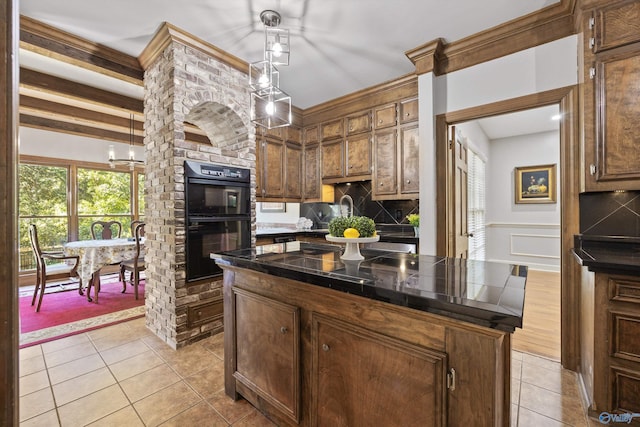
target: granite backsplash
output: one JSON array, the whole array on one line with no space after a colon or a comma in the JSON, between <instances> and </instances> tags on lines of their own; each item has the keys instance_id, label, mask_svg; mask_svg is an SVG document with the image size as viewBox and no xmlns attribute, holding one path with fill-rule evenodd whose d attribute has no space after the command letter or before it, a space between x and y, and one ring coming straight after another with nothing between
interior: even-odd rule
<instances>
[{"instance_id":1,"label":"granite backsplash","mask_svg":"<svg viewBox=\"0 0 640 427\"><path fill-rule=\"evenodd\" d=\"M335 199L333 204L329 203L303 203L300 207L300 215L313 220L314 224L314 228L326 228L326 224L334 217L339 215L339 207L337 204L342 196L346 194L352 197L354 204L354 215L363 215L371 218L378 224L407 224L406 215L413 213L419 213L419 200L396 200L374 201L372 199L371 181L362 181L348 184L337 184L335 187Z\"/></svg>"},{"instance_id":2,"label":"granite backsplash","mask_svg":"<svg viewBox=\"0 0 640 427\"><path fill-rule=\"evenodd\" d=\"M628 191L624 192L608 192L586 193L580 194L580 233L588 236L617 236L640 237L640 191Z\"/></svg>"}]
</instances>

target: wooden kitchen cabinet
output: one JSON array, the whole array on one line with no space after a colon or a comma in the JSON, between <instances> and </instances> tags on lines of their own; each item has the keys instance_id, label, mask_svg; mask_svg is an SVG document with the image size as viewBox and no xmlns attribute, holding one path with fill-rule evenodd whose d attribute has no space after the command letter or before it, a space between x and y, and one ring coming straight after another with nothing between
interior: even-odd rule
<instances>
[{"instance_id":1,"label":"wooden kitchen cabinet","mask_svg":"<svg viewBox=\"0 0 640 427\"><path fill-rule=\"evenodd\" d=\"M257 158L256 175L260 174L259 180L262 199L282 199L284 196L284 143L280 140L264 137L258 141L258 151Z\"/></svg>"},{"instance_id":2,"label":"wooden kitchen cabinet","mask_svg":"<svg viewBox=\"0 0 640 427\"><path fill-rule=\"evenodd\" d=\"M298 422L300 414L300 362L299 351L300 345L299 308L236 288L233 294L235 318L232 329L224 332L232 334L236 345L234 353L229 355L235 362L233 376L237 382L240 390L246 389L248 393L253 393L291 420Z\"/></svg>"},{"instance_id":3,"label":"wooden kitchen cabinet","mask_svg":"<svg viewBox=\"0 0 640 427\"><path fill-rule=\"evenodd\" d=\"M381 106L374 109L374 121L375 129L379 129L397 125L396 115L397 111L396 103L387 105Z\"/></svg>"},{"instance_id":4,"label":"wooden kitchen cabinet","mask_svg":"<svg viewBox=\"0 0 640 427\"><path fill-rule=\"evenodd\" d=\"M355 115L349 116L346 118L347 124L347 135L352 135L371 131L371 115L370 111L366 111Z\"/></svg>"},{"instance_id":5,"label":"wooden kitchen cabinet","mask_svg":"<svg viewBox=\"0 0 640 427\"><path fill-rule=\"evenodd\" d=\"M602 411L613 413L640 413L640 338L640 280L638 276L613 275L595 272L595 319L594 323L593 392L595 410L592 415L596 417ZM634 418L632 425L640 425L640 419Z\"/></svg>"},{"instance_id":6,"label":"wooden kitchen cabinet","mask_svg":"<svg viewBox=\"0 0 640 427\"><path fill-rule=\"evenodd\" d=\"M302 147L297 143L291 142L287 142L285 146L285 157L286 161L285 168L286 173L285 178L285 196L287 199L302 200L302 195L303 163L302 164L303 152Z\"/></svg>"},{"instance_id":7,"label":"wooden kitchen cabinet","mask_svg":"<svg viewBox=\"0 0 640 427\"><path fill-rule=\"evenodd\" d=\"M320 157L320 146L318 142L311 144L305 144L304 149L304 172L303 195L304 201L321 200L321 194Z\"/></svg>"},{"instance_id":8,"label":"wooden kitchen cabinet","mask_svg":"<svg viewBox=\"0 0 640 427\"><path fill-rule=\"evenodd\" d=\"M602 8L597 8L586 15L584 26L587 35L584 48L584 71L586 84L584 88L584 106L585 126L584 149L584 191L604 191L636 189L640 187L640 164L637 160L640 156L640 105L637 101L640 97L640 33L638 24L640 17L640 2L636 0L611 3Z\"/></svg>"},{"instance_id":9,"label":"wooden kitchen cabinet","mask_svg":"<svg viewBox=\"0 0 640 427\"><path fill-rule=\"evenodd\" d=\"M336 290L235 266L224 265L225 393L236 400L241 395L280 426L368 426L372 425L509 426L511 341L509 333ZM326 261L334 263L333 255ZM314 258L320 264L325 261Z\"/></svg>"},{"instance_id":10,"label":"wooden kitchen cabinet","mask_svg":"<svg viewBox=\"0 0 640 427\"><path fill-rule=\"evenodd\" d=\"M440 426L444 425L446 394L445 384L447 361L446 354L410 345L401 341L331 319L314 315L313 332L313 353L315 362L312 374L314 385L313 395L312 425L325 426L392 426Z\"/></svg>"},{"instance_id":11,"label":"wooden kitchen cabinet","mask_svg":"<svg viewBox=\"0 0 640 427\"><path fill-rule=\"evenodd\" d=\"M413 194L417 196L419 192L419 138L418 125L408 127L400 128L400 153L401 165L399 169L400 179L400 191L401 195L408 195Z\"/></svg>"},{"instance_id":12,"label":"wooden kitchen cabinet","mask_svg":"<svg viewBox=\"0 0 640 427\"><path fill-rule=\"evenodd\" d=\"M344 177L344 139L336 139L329 141L323 141L321 147L322 181L329 179L340 179Z\"/></svg>"},{"instance_id":13,"label":"wooden kitchen cabinet","mask_svg":"<svg viewBox=\"0 0 640 427\"><path fill-rule=\"evenodd\" d=\"M398 190L397 179L398 175L397 162L397 133L395 129L391 129L383 132L376 132L374 136L374 171L372 179L372 197L374 200L380 198L391 198L397 194Z\"/></svg>"},{"instance_id":14,"label":"wooden kitchen cabinet","mask_svg":"<svg viewBox=\"0 0 640 427\"><path fill-rule=\"evenodd\" d=\"M361 179L366 179L371 177L371 140L369 132L355 136L348 137L346 140L346 154L347 164L345 176L350 177L357 177Z\"/></svg>"},{"instance_id":15,"label":"wooden kitchen cabinet","mask_svg":"<svg viewBox=\"0 0 640 427\"><path fill-rule=\"evenodd\" d=\"M418 98L413 98L415 99L410 99L401 101L400 104L399 118L401 124L418 121Z\"/></svg>"},{"instance_id":16,"label":"wooden kitchen cabinet","mask_svg":"<svg viewBox=\"0 0 640 427\"><path fill-rule=\"evenodd\" d=\"M321 124L321 137L322 141L329 140L335 138L340 138L344 136L344 122L343 118L341 118L325 123Z\"/></svg>"}]
</instances>

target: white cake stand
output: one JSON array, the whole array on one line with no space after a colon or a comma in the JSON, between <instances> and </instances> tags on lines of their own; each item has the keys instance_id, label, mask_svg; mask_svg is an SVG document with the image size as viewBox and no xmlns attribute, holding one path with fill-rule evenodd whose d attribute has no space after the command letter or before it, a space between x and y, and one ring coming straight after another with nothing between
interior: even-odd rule
<instances>
[{"instance_id":1,"label":"white cake stand","mask_svg":"<svg viewBox=\"0 0 640 427\"><path fill-rule=\"evenodd\" d=\"M367 237L363 238L355 238L335 237L330 235L326 235L325 237L327 241L331 242L340 243L346 243L345 251L340 258L343 260L363 260L364 258L361 254L359 248L359 243L370 243L379 241L380 236Z\"/></svg>"}]
</instances>

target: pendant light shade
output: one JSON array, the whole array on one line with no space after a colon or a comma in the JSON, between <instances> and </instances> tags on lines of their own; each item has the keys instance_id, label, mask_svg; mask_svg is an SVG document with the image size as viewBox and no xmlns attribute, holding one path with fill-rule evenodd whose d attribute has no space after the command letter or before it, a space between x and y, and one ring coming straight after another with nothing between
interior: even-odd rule
<instances>
[{"instance_id":1,"label":"pendant light shade","mask_svg":"<svg viewBox=\"0 0 640 427\"><path fill-rule=\"evenodd\" d=\"M251 120L256 125L270 129L280 127L288 126L292 123L291 104L291 98L285 92L280 89L279 73L275 65L289 65L290 49L290 41L289 30L278 28L282 17L278 12L271 10L266 10L260 13L260 18L264 25L265 40L264 45L264 60L249 64L249 85L252 90L250 97Z\"/></svg>"}]
</instances>

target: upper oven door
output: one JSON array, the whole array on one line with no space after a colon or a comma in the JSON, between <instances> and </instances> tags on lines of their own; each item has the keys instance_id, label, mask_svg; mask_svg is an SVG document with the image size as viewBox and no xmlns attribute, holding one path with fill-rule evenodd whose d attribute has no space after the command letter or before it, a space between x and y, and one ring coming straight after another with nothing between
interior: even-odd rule
<instances>
[{"instance_id":1,"label":"upper oven door","mask_svg":"<svg viewBox=\"0 0 640 427\"><path fill-rule=\"evenodd\" d=\"M216 217L239 216L245 216L250 215L250 189L248 184L195 178L188 178L186 192L187 216L191 217L196 216L212 216Z\"/></svg>"}]
</instances>

